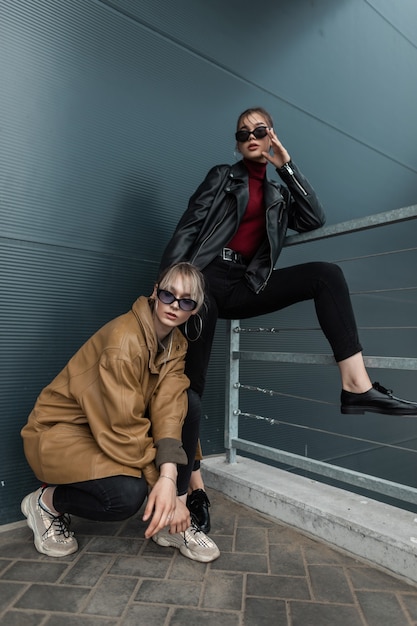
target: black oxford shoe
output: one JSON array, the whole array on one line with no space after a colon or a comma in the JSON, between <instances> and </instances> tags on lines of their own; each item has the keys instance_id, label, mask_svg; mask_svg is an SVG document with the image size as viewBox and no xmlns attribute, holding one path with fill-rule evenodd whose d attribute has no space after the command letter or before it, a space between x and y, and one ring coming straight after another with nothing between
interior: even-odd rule
<instances>
[{"instance_id":1,"label":"black oxford shoe","mask_svg":"<svg viewBox=\"0 0 417 626\"><path fill-rule=\"evenodd\" d=\"M189 510L193 521L200 529L204 533L209 533L211 527L210 520L210 514L209 512L210 502L207 495L203 489L197 489L187 496L187 507Z\"/></svg>"},{"instance_id":2,"label":"black oxford shoe","mask_svg":"<svg viewBox=\"0 0 417 626\"><path fill-rule=\"evenodd\" d=\"M386 389L377 382L375 382L370 390L364 393L357 394L342 390L341 395L341 413L346 414L364 414L365 412L371 412L392 415L413 416L417 416L417 403L401 399L394 396L391 390Z\"/></svg>"}]
</instances>

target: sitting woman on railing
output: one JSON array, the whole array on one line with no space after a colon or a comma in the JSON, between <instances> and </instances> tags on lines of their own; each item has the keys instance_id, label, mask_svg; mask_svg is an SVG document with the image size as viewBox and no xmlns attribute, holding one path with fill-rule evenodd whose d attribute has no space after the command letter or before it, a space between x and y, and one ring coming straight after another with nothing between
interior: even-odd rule
<instances>
[{"instance_id":1,"label":"sitting woman on railing","mask_svg":"<svg viewBox=\"0 0 417 626\"><path fill-rule=\"evenodd\" d=\"M239 116L235 135L236 149L243 158L233 165L218 165L212 168L193 195L163 255L161 269L183 259L194 264L204 273L208 305L201 328L196 328L195 341L190 342L186 359L186 372L190 379L189 410L200 411L200 399L204 389L207 368L217 319L243 319L274 312L304 300L313 299L320 325L331 347L341 375L341 413L361 414L367 411L396 415L417 415L417 404L396 398L384 388L371 383L364 362L348 288L342 270L334 263L312 262L284 268L274 269L281 251L288 228L300 232L310 231L324 225L325 219L323 209L314 190L296 166L274 131L272 118L266 110L258 107L246 110ZM199 471L196 465L190 484L191 493L188 502L191 513L206 533L210 527L208 501ZM285 185L270 180L266 175L267 163L272 164Z\"/></svg>"}]
</instances>

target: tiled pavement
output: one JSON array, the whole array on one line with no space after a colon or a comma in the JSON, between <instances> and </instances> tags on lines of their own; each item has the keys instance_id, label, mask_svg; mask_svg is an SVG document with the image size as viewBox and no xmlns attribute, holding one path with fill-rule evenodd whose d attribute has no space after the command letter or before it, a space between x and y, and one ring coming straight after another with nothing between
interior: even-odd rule
<instances>
[{"instance_id":1,"label":"tiled pavement","mask_svg":"<svg viewBox=\"0 0 417 626\"><path fill-rule=\"evenodd\" d=\"M144 525L138 516L123 523L97 524L74 518L73 527L81 548L77 553L63 559L55 559L38 554L32 544L32 533L26 526L0 533L0 626L300 626L390 626L417 625L417 585L412 585L298 532L232 501L216 491L208 490L212 503L212 534L222 552L218 560L208 565L190 561L173 548L163 548L143 539Z\"/></svg>"}]
</instances>

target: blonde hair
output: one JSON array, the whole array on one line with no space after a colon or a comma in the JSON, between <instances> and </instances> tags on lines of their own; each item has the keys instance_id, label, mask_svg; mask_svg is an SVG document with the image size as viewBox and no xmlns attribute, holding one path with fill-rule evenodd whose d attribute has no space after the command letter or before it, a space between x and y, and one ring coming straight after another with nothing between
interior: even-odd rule
<instances>
[{"instance_id":1,"label":"blonde hair","mask_svg":"<svg viewBox=\"0 0 417 626\"><path fill-rule=\"evenodd\" d=\"M204 302L205 292L205 284L203 274L194 266L187 262L179 262L169 267L163 271L159 278L158 287L162 289L169 289L179 275L188 282L190 290L190 298L197 302L197 310L200 309Z\"/></svg>"}]
</instances>

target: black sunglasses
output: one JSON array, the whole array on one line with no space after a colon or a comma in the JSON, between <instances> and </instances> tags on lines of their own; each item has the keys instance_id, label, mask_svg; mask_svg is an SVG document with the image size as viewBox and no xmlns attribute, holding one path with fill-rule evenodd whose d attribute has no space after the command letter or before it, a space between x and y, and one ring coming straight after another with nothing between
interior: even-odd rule
<instances>
[{"instance_id":1,"label":"black sunglasses","mask_svg":"<svg viewBox=\"0 0 417 626\"><path fill-rule=\"evenodd\" d=\"M249 138L252 134L256 139L262 139L267 135L268 127L264 126L259 126L251 131L247 130L238 130L235 134L236 141L241 142L247 142Z\"/></svg>"},{"instance_id":2,"label":"black sunglasses","mask_svg":"<svg viewBox=\"0 0 417 626\"><path fill-rule=\"evenodd\" d=\"M192 299L188 298L176 298L170 291L158 288L157 293L158 298L162 303L167 304L171 304L178 301L179 308L184 311L193 311L197 306L197 302Z\"/></svg>"}]
</instances>

